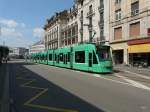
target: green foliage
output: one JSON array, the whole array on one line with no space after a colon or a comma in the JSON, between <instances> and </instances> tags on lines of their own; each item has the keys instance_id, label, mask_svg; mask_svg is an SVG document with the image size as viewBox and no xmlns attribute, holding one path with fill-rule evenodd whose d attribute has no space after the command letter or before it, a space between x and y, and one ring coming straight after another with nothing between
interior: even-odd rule
<instances>
[{"instance_id":1,"label":"green foliage","mask_svg":"<svg viewBox=\"0 0 150 112\"><path fill-rule=\"evenodd\" d=\"M4 46L0 46L0 59L4 57L7 57L9 53L9 48Z\"/></svg>"}]
</instances>

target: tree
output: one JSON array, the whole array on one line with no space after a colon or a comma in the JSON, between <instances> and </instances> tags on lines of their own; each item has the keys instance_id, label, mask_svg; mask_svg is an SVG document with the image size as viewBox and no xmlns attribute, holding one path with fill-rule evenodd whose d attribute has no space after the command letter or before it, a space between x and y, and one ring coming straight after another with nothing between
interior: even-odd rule
<instances>
[{"instance_id":1,"label":"tree","mask_svg":"<svg viewBox=\"0 0 150 112\"><path fill-rule=\"evenodd\" d=\"M0 46L0 64L2 62L2 58L6 58L8 56L9 52L9 48L4 46Z\"/></svg>"}]
</instances>

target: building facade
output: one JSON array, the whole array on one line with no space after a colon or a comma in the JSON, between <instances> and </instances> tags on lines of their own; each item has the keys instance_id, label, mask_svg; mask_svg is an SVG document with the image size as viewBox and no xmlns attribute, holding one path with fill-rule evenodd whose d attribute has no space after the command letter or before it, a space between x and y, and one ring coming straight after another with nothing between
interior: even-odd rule
<instances>
[{"instance_id":1,"label":"building facade","mask_svg":"<svg viewBox=\"0 0 150 112\"><path fill-rule=\"evenodd\" d=\"M147 61L148 64L149 62L150 54L150 45L149 41L150 33L150 1L148 0L110 0L110 43L112 48L113 58L115 63L118 64L130 64L135 65L139 63ZM146 58L144 57L148 57L144 60L141 58Z\"/></svg>"},{"instance_id":2,"label":"building facade","mask_svg":"<svg viewBox=\"0 0 150 112\"><path fill-rule=\"evenodd\" d=\"M44 40L43 40L36 42L36 43L31 46L30 45L29 51L30 56L32 53L36 53L40 52L45 51L45 47Z\"/></svg>"},{"instance_id":3,"label":"building facade","mask_svg":"<svg viewBox=\"0 0 150 112\"><path fill-rule=\"evenodd\" d=\"M104 44L109 41L109 0L76 0L76 2L78 5L78 24L79 34L78 34L80 38L79 38L81 42L95 42L95 43L99 42L103 42Z\"/></svg>"},{"instance_id":4,"label":"building facade","mask_svg":"<svg viewBox=\"0 0 150 112\"><path fill-rule=\"evenodd\" d=\"M9 55L10 57L19 58L24 58L25 55L29 53L29 49L28 49L21 47L15 47L13 48L9 48Z\"/></svg>"},{"instance_id":5,"label":"building facade","mask_svg":"<svg viewBox=\"0 0 150 112\"><path fill-rule=\"evenodd\" d=\"M68 14L67 10L64 10L64 11L57 13L49 19L48 18L47 22L44 27L45 33L45 46L46 50L51 49L56 49L60 47L61 45L61 38L60 40L62 27L63 26L66 24L67 24L67 12Z\"/></svg>"},{"instance_id":6,"label":"building facade","mask_svg":"<svg viewBox=\"0 0 150 112\"><path fill-rule=\"evenodd\" d=\"M70 46L71 46L78 43L78 29L77 16L78 12L77 5L76 3L72 8L71 7L69 11L68 9L67 16L66 20L67 18L67 23L64 25L62 27L60 41L61 39L61 47Z\"/></svg>"},{"instance_id":7,"label":"building facade","mask_svg":"<svg viewBox=\"0 0 150 112\"><path fill-rule=\"evenodd\" d=\"M45 32L45 44L46 50L51 49L56 49L60 47L71 46L75 44L93 42L95 43L102 42L107 44L109 40L109 0L75 0L73 7L68 10L63 11L58 13L50 19L48 19L46 25L44 26Z\"/></svg>"},{"instance_id":8,"label":"building facade","mask_svg":"<svg viewBox=\"0 0 150 112\"><path fill-rule=\"evenodd\" d=\"M45 42L46 50L51 49L56 49L60 47L70 46L75 44L82 43L86 43L90 42L95 43L106 45L110 45L112 49L113 59L115 64L128 64L137 65L143 61L143 63L146 62L149 64L150 50L149 40L150 34L150 0L75 0L73 8L58 13L46 22L48 23L44 26L45 32ZM142 60L143 57L148 57L144 60ZM137 60L140 60L138 63Z\"/></svg>"}]
</instances>

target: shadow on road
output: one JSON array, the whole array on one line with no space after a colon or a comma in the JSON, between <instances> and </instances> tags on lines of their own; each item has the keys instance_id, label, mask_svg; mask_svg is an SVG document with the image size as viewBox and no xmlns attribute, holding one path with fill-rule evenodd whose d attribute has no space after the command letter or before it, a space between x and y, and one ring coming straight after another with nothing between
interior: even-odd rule
<instances>
[{"instance_id":1,"label":"shadow on road","mask_svg":"<svg viewBox=\"0 0 150 112\"><path fill-rule=\"evenodd\" d=\"M10 93L13 100L12 109L19 112L104 112L104 111L87 102L83 100L77 96L68 91L53 83L47 80L35 73L28 69L23 66L26 65L34 65L32 66L36 65L32 63L22 63L18 62L20 63L11 63L11 71L10 84L11 88Z\"/></svg>"}]
</instances>

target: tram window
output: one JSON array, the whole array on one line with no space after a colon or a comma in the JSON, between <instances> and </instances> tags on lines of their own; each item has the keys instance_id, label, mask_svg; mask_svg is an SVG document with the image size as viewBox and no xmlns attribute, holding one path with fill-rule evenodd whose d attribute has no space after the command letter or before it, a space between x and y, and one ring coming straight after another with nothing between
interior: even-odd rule
<instances>
[{"instance_id":1,"label":"tram window","mask_svg":"<svg viewBox=\"0 0 150 112\"><path fill-rule=\"evenodd\" d=\"M57 59L59 64L60 58L59 57L61 56L57 55Z\"/></svg>"},{"instance_id":2,"label":"tram window","mask_svg":"<svg viewBox=\"0 0 150 112\"><path fill-rule=\"evenodd\" d=\"M98 64L98 63L94 50L93 53L93 64Z\"/></svg>"},{"instance_id":3,"label":"tram window","mask_svg":"<svg viewBox=\"0 0 150 112\"><path fill-rule=\"evenodd\" d=\"M75 62L78 63L85 63L85 51L77 51L79 52L75 52Z\"/></svg>"},{"instance_id":4,"label":"tram window","mask_svg":"<svg viewBox=\"0 0 150 112\"><path fill-rule=\"evenodd\" d=\"M57 60L56 53L55 55L55 62Z\"/></svg>"},{"instance_id":5,"label":"tram window","mask_svg":"<svg viewBox=\"0 0 150 112\"><path fill-rule=\"evenodd\" d=\"M52 61L52 54L49 54L49 60Z\"/></svg>"},{"instance_id":6,"label":"tram window","mask_svg":"<svg viewBox=\"0 0 150 112\"><path fill-rule=\"evenodd\" d=\"M66 58L66 55L64 53L63 58L64 56L63 61L65 65Z\"/></svg>"},{"instance_id":7,"label":"tram window","mask_svg":"<svg viewBox=\"0 0 150 112\"><path fill-rule=\"evenodd\" d=\"M66 62L68 62L68 54L66 54Z\"/></svg>"},{"instance_id":8,"label":"tram window","mask_svg":"<svg viewBox=\"0 0 150 112\"><path fill-rule=\"evenodd\" d=\"M42 60L44 60L44 54L42 57Z\"/></svg>"},{"instance_id":9,"label":"tram window","mask_svg":"<svg viewBox=\"0 0 150 112\"><path fill-rule=\"evenodd\" d=\"M63 61L63 53L59 53L61 54L59 55L60 57L59 56L60 61Z\"/></svg>"},{"instance_id":10,"label":"tram window","mask_svg":"<svg viewBox=\"0 0 150 112\"><path fill-rule=\"evenodd\" d=\"M47 54L45 57L45 62L47 59Z\"/></svg>"},{"instance_id":11,"label":"tram window","mask_svg":"<svg viewBox=\"0 0 150 112\"><path fill-rule=\"evenodd\" d=\"M68 52L68 60L66 61L70 62L70 52Z\"/></svg>"},{"instance_id":12,"label":"tram window","mask_svg":"<svg viewBox=\"0 0 150 112\"><path fill-rule=\"evenodd\" d=\"M97 53L99 60L110 60L111 59L110 52L110 47L104 46L106 47L103 47L97 48Z\"/></svg>"}]
</instances>

